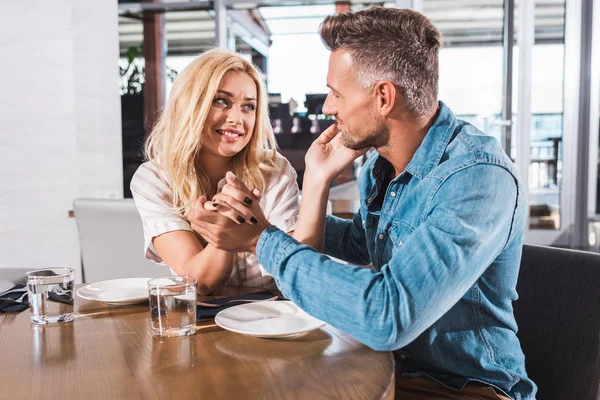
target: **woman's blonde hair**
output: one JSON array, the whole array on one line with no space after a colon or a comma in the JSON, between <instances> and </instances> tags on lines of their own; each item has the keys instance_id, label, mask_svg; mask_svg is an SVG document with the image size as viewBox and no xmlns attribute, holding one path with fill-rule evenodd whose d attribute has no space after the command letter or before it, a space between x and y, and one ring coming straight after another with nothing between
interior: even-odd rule
<instances>
[{"instance_id":1,"label":"woman's blonde hair","mask_svg":"<svg viewBox=\"0 0 600 400\"><path fill-rule=\"evenodd\" d=\"M253 79L257 88L257 103L255 124L250 141L239 153L232 157L232 170L249 188L256 187L264 191L266 183L266 175L278 169L275 161L276 153L276 143L268 116L268 101L265 88L257 68L238 54L220 49L214 49L205 52L197 57L179 74L172 87L169 99L163 112L146 141L145 150L146 159L155 162L160 169L166 173L173 195L173 205L186 219L192 209L195 201L203 194L210 199L213 195L209 178L199 165L198 160L203 140L204 125L220 83L226 73L232 71L244 72Z\"/></svg>"}]
</instances>

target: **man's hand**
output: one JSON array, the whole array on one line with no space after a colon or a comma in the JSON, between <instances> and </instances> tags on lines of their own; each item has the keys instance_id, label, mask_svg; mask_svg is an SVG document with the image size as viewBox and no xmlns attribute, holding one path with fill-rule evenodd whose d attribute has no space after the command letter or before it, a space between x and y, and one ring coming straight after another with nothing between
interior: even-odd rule
<instances>
[{"instance_id":1,"label":"man's hand","mask_svg":"<svg viewBox=\"0 0 600 400\"><path fill-rule=\"evenodd\" d=\"M344 147L341 141L341 135L337 129L337 125L334 124L328 128L312 143L305 156L306 171L305 175L320 179L329 183L359 156L365 153L369 149L354 150Z\"/></svg>"},{"instance_id":2,"label":"man's hand","mask_svg":"<svg viewBox=\"0 0 600 400\"><path fill-rule=\"evenodd\" d=\"M220 194L215 197L215 202L207 202L204 195L198 200L194 209L190 216L190 222L193 229L204 237L206 241L215 247L225 251L240 252L247 251L255 253L258 240L263 231L270 225L258 205L259 191L250 191L231 173L227 173L227 183Z\"/></svg>"}]
</instances>

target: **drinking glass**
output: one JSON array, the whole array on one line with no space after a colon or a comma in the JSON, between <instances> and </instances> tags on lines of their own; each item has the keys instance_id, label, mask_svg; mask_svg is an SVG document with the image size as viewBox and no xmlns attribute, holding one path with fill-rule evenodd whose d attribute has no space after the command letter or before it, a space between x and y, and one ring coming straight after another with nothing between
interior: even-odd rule
<instances>
[{"instance_id":1,"label":"drinking glass","mask_svg":"<svg viewBox=\"0 0 600 400\"><path fill-rule=\"evenodd\" d=\"M28 291L30 315L31 321L35 324L55 324L65 322L69 322L73 320L73 294L75 271L73 268L61 267L53 267L26 272L26 279Z\"/></svg>"},{"instance_id":2,"label":"drinking glass","mask_svg":"<svg viewBox=\"0 0 600 400\"><path fill-rule=\"evenodd\" d=\"M168 337L186 336L195 334L196 311L197 279L189 276L181 276L176 275L170 276L155 278L148 281L149 298L150 308L152 334L157 336Z\"/></svg>"}]
</instances>

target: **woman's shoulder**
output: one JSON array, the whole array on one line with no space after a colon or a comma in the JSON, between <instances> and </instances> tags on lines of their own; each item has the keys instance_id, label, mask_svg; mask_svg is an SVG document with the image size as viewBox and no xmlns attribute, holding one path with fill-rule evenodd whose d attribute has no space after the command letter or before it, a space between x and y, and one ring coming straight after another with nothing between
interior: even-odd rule
<instances>
[{"instance_id":1,"label":"woman's shoulder","mask_svg":"<svg viewBox=\"0 0 600 400\"><path fill-rule=\"evenodd\" d=\"M154 161L147 161L140 165L134 174L130 183L130 187L132 194L151 193L157 193L170 191L165 173L158 166Z\"/></svg>"},{"instance_id":2,"label":"woman's shoulder","mask_svg":"<svg viewBox=\"0 0 600 400\"><path fill-rule=\"evenodd\" d=\"M277 166L280 170L293 170L293 168L291 164L288 159L278 152L276 152L274 161Z\"/></svg>"},{"instance_id":3,"label":"woman's shoulder","mask_svg":"<svg viewBox=\"0 0 600 400\"><path fill-rule=\"evenodd\" d=\"M296 186L297 188L297 174L291 163L284 156L277 152L273 161L276 166L276 170L269 172L266 177L266 192L282 190Z\"/></svg>"},{"instance_id":4,"label":"woman's shoulder","mask_svg":"<svg viewBox=\"0 0 600 400\"><path fill-rule=\"evenodd\" d=\"M282 176L286 176L293 177L295 180L297 175L295 170L287 158L286 158L280 153L276 151L275 156L273 161L277 169L274 173L270 174L270 181L277 180L281 179Z\"/></svg>"}]
</instances>

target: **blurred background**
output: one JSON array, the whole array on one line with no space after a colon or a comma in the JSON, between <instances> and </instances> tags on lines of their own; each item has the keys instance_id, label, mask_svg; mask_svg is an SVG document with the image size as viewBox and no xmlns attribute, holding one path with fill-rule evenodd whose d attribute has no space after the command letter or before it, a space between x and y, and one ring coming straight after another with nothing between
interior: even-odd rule
<instances>
[{"instance_id":1,"label":"blurred background","mask_svg":"<svg viewBox=\"0 0 600 400\"><path fill-rule=\"evenodd\" d=\"M131 197L128 183L143 159L142 144L169 95L174 78L197 54L216 46L241 52L262 70L270 95L270 115L280 150L297 170L301 186L305 152L316 136L334 121L321 113L327 91L325 79L329 54L318 37L318 27L325 16L349 10L357 11L373 5L416 9L429 17L445 37L440 56L439 96L457 115L497 138L518 167L527 193L530 212L526 242L599 251L598 138L600 87L600 3L592 0L417 0L376 1L276 0L248 1L224 0L153 0L145 1L7 0L0 6L0 73L5 77L0 94L0 185L0 276L3 268L27 268L51 264L77 265L81 257L72 203L75 198L123 199ZM337 178L332 189L333 213L349 217L358 207L355 179L364 160L360 158Z\"/></svg>"}]
</instances>

